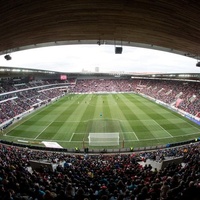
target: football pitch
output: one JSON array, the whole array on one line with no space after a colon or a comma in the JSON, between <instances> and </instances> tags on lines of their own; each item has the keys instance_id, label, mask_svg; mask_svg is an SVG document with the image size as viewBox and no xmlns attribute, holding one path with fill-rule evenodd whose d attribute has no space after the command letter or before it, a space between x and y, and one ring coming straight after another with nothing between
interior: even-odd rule
<instances>
[{"instance_id":1,"label":"football pitch","mask_svg":"<svg viewBox=\"0 0 200 200\"><path fill-rule=\"evenodd\" d=\"M164 145L170 143L181 142L187 140L198 138L200 135L200 126L194 123L178 114L139 95L130 93L120 93L116 94L69 94L54 102L34 112L15 123L7 129L1 134L0 139L16 142L26 143L35 145L44 146L44 142L53 142L59 144L61 147L70 149L75 147L82 148L119 148L142 147ZM104 135L111 133L119 133L119 143L113 146L105 143L103 140L97 145L90 144L88 137L92 133L96 133Z\"/></svg>"}]
</instances>

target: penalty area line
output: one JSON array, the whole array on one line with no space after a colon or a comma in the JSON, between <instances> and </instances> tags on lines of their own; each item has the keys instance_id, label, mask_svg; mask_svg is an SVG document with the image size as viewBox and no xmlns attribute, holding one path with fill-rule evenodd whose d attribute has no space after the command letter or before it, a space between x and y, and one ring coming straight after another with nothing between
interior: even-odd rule
<instances>
[{"instance_id":1,"label":"penalty area line","mask_svg":"<svg viewBox=\"0 0 200 200\"><path fill-rule=\"evenodd\" d=\"M139 140L139 139L134 131L133 132L133 133L135 136L137 140L138 142Z\"/></svg>"},{"instance_id":2,"label":"penalty area line","mask_svg":"<svg viewBox=\"0 0 200 200\"><path fill-rule=\"evenodd\" d=\"M157 122L154 120L153 121L164 131L172 138L174 137L165 129Z\"/></svg>"},{"instance_id":3,"label":"penalty area line","mask_svg":"<svg viewBox=\"0 0 200 200\"><path fill-rule=\"evenodd\" d=\"M44 128L34 139L35 140L48 128L53 122L53 120L49 125Z\"/></svg>"},{"instance_id":4,"label":"penalty area line","mask_svg":"<svg viewBox=\"0 0 200 200\"><path fill-rule=\"evenodd\" d=\"M70 138L69 142L71 142L72 139L74 135L74 133L73 133Z\"/></svg>"}]
</instances>

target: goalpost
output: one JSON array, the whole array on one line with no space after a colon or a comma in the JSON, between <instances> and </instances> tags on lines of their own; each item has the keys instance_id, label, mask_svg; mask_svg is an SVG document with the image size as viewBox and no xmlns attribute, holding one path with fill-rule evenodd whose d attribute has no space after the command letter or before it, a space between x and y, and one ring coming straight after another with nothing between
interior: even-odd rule
<instances>
[{"instance_id":1,"label":"goalpost","mask_svg":"<svg viewBox=\"0 0 200 200\"><path fill-rule=\"evenodd\" d=\"M92 146L118 146L119 144L119 133L117 132L115 133L89 133L88 140L89 138L89 145Z\"/></svg>"}]
</instances>

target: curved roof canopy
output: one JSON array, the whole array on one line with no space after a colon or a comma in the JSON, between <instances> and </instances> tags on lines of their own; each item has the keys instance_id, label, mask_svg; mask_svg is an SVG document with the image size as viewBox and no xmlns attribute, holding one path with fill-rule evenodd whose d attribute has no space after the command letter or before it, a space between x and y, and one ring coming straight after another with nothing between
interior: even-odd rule
<instances>
[{"instance_id":1,"label":"curved roof canopy","mask_svg":"<svg viewBox=\"0 0 200 200\"><path fill-rule=\"evenodd\" d=\"M109 44L125 46L126 45L144 47L162 50L172 52L199 59L200 55L200 0L172 0L168 1L164 0L76 0L42 0L38 1L24 0L0 0L0 54L5 54L21 50L52 45L75 44Z\"/></svg>"}]
</instances>

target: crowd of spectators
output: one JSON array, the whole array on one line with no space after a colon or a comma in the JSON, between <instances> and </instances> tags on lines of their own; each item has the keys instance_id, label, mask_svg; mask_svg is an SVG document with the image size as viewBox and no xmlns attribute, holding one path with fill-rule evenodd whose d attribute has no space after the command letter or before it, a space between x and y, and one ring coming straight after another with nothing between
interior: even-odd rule
<instances>
[{"instance_id":1,"label":"crowd of spectators","mask_svg":"<svg viewBox=\"0 0 200 200\"><path fill-rule=\"evenodd\" d=\"M82 93L103 92L137 92L142 93L155 99L177 107L178 108L195 116L200 112L200 96L199 83L197 82L176 81L168 80L139 79L122 80L116 79L111 80L95 79L90 80L78 80L75 86L72 90L72 92ZM176 104L179 99L180 103Z\"/></svg>"},{"instance_id":2,"label":"crowd of spectators","mask_svg":"<svg viewBox=\"0 0 200 200\"><path fill-rule=\"evenodd\" d=\"M16 83L12 81L8 81L3 83L0 87L0 94L11 92L17 91L19 90L28 89L37 88L42 86L46 86L46 87L51 85L55 85L63 83L67 83L60 80L57 80L53 79L51 80L36 80L24 83L25 82L20 83Z\"/></svg>"},{"instance_id":3,"label":"crowd of spectators","mask_svg":"<svg viewBox=\"0 0 200 200\"><path fill-rule=\"evenodd\" d=\"M72 91L76 93L84 93L101 92L129 92L133 91L130 84L131 84L132 81L130 80L126 80L102 79L90 79L86 80L79 80L77 81L75 86Z\"/></svg>"},{"instance_id":4,"label":"crowd of spectators","mask_svg":"<svg viewBox=\"0 0 200 200\"><path fill-rule=\"evenodd\" d=\"M123 79L96 79L76 80L72 79L72 82L69 81L68 88L70 88L71 92L78 93L110 92L137 92L142 93L155 99L176 107L194 116L199 116L200 110L200 96L199 83L195 82L176 81L168 80L139 79L133 79L129 80ZM9 85L3 84L0 90L3 93L0 93L0 123L2 123L9 119L10 119L26 111L32 107L40 102L48 102L52 99L62 95L62 90L57 89L57 86L61 86L62 82L58 80L38 80L26 83ZM13 107L13 110L9 109Z\"/></svg>"},{"instance_id":5,"label":"crowd of spectators","mask_svg":"<svg viewBox=\"0 0 200 200\"><path fill-rule=\"evenodd\" d=\"M36 105L38 105L42 103L46 103L57 97L62 96L63 92L62 87L58 82L60 81L34 81L26 84L22 84L8 85L4 84L1 88L2 93L0 95L0 124L1 124L29 110L35 106ZM64 89L67 86L63 86Z\"/></svg>"},{"instance_id":6,"label":"crowd of spectators","mask_svg":"<svg viewBox=\"0 0 200 200\"><path fill-rule=\"evenodd\" d=\"M198 82L175 81L164 80L140 80L138 84L136 85L135 86L134 90L145 94L155 99L159 100L168 104L173 105L180 109L185 111L186 112L195 116L200 112L200 87ZM178 99L179 101L180 99L180 104L176 104Z\"/></svg>"},{"instance_id":7,"label":"crowd of spectators","mask_svg":"<svg viewBox=\"0 0 200 200\"><path fill-rule=\"evenodd\" d=\"M198 200L200 195L200 143L195 143L186 146L149 152L143 152L124 154L116 154L112 155L106 154L93 155L87 154L73 154L39 151L35 151L28 148L22 148L0 144L0 199L5 200L92 200L192 200ZM148 80L138 80L83 80L73 81L72 92L80 93L85 92L89 93L94 92L139 92L172 105L176 103L177 99L182 99L178 107L192 114L200 111L200 103L199 84L191 82ZM51 81L35 81L25 85L8 85L1 88L1 93L16 91L10 94L1 95L0 110L0 123L12 118L17 115L27 110L39 101L47 101L62 94L62 90L59 90L55 87L39 87L58 83ZM173 162L163 169L159 170L153 169L151 165L142 165L138 162L148 159L154 159L158 156L161 158L183 156L183 163L176 165ZM30 164L29 160L44 161L56 164L56 168L51 170L42 165L39 170L32 170ZM23 91L17 92L19 90Z\"/></svg>"},{"instance_id":8,"label":"crowd of spectators","mask_svg":"<svg viewBox=\"0 0 200 200\"><path fill-rule=\"evenodd\" d=\"M39 151L35 151L28 148L22 148L11 146L0 145L0 199L5 200L56 200L147 200L198 200L200 192L200 143L195 143L182 147L178 147L174 149L166 149L152 152L148 152L123 154L116 154L112 155L106 154L93 155L87 154L72 154L51 152ZM142 165L138 162L143 158L152 158L157 154L166 156L183 156L183 164L176 165L172 163L159 171L151 167L151 165ZM55 169L51 170L42 165L38 170L31 170L29 160L35 160L39 161L44 160L51 163L57 164Z\"/></svg>"}]
</instances>

